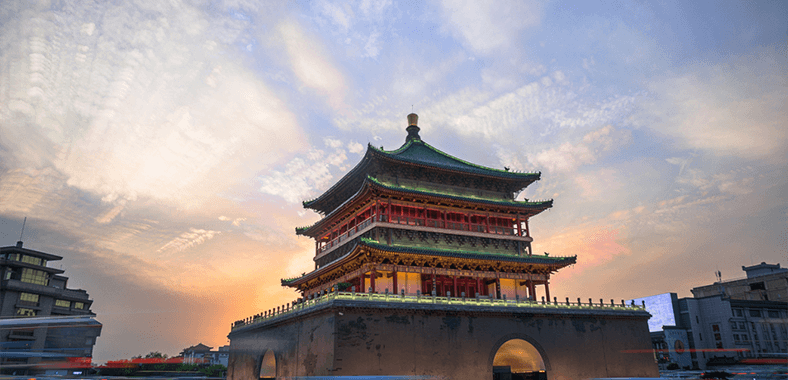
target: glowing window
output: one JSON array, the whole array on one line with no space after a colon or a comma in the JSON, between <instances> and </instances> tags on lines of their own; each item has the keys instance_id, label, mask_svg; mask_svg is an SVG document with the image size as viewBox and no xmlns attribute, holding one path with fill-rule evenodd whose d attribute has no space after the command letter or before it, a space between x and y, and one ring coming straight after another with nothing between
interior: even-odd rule
<instances>
[{"instance_id":1,"label":"glowing window","mask_svg":"<svg viewBox=\"0 0 788 380\"><path fill-rule=\"evenodd\" d=\"M74 302L74 308L78 309L82 309L84 308L84 304L81 302Z\"/></svg>"},{"instance_id":2,"label":"glowing window","mask_svg":"<svg viewBox=\"0 0 788 380\"><path fill-rule=\"evenodd\" d=\"M24 293L20 293L20 297L19 300L24 303L37 305L39 301L39 295L35 294L27 293L22 292Z\"/></svg>"},{"instance_id":3,"label":"glowing window","mask_svg":"<svg viewBox=\"0 0 788 380\"><path fill-rule=\"evenodd\" d=\"M42 263L42 259L35 257L34 257L27 255L23 255L21 260L19 261L35 265L41 265Z\"/></svg>"},{"instance_id":4,"label":"glowing window","mask_svg":"<svg viewBox=\"0 0 788 380\"><path fill-rule=\"evenodd\" d=\"M27 268L23 268L22 275L20 281L34 284L43 285L48 285L48 280L46 272L41 271Z\"/></svg>"},{"instance_id":5,"label":"glowing window","mask_svg":"<svg viewBox=\"0 0 788 380\"><path fill-rule=\"evenodd\" d=\"M34 310L26 308L17 308L16 313L17 316L24 317L35 317L37 312Z\"/></svg>"},{"instance_id":6,"label":"glowing window","mask_svg":"<svg viewBox=\"0 0 788 380\"><path fill-rule=\"evenodd\" d=\"M71 306L71 302L66 300L56 300L55 305L55 306L68 308Z\"/></svg>"}]
</instances>

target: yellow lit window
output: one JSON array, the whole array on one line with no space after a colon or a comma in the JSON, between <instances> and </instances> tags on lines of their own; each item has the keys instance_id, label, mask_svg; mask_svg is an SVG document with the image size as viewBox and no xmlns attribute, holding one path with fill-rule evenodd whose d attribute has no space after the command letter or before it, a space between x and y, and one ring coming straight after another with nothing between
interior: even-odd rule
<instances>
[{"instance_id":1,"label":"yellow lit window","mask_svg":"<svg viewBox=\"0 0 788 380\"><path fill-rule=\"evenodd\" d=\"M69 308L71 304L70 301L64 300L57 300L56 299L55 306Z\"/></svg>"},{"instance_id":2,"label":"yellow lit window","mask_svg":"<svg viewBox=\"0 0 788 380\"><path fill-rule=\"evenodd\" d=\"M22 292L24 293L20 293L20 301L26 302L29 303L33 303L37 304L39 300L39 295L35 294L26 293Z\"/></svg>"},{"instance_id":3,"label":"yellow lit window","mask_svg":"<svg viewBox=\"0 0 788 380\"><path fill-rule=\"evenodd\" d=\"M35 265L41 265L42 259L34 257L27 255L23 255L21 261L27 263Z\"/></svg>"},{"instance_id":4,"label":"yellow lit window","mask_svg":"<svg viewBox=\"0 0 788 380\"><path fill-rule=\"evenodd\" d=\"M74 302L74 308L78 309L82 309L84 308L84 304L81 302Z\"/></svg>"},{"instance_id":5,"label":"yellow lit window","mask_svg":"<svg viewBox=\"0 0 788 380\"><path fill-rule=\"evenodd\" d=\"M25 308L17 308L16 313L17 316L26 317L32 317L36 316L36 311L31 309Z\"/></svg>"},{"instance_id":6,"label":"yellow lit window","mask_svg":"<svg viewBox=\"0 0 788 380\"><path fill-rule=\"evenodd\" d=\"M22 275L20 281L35 284L47 286L48 284L48 280L46 272L36 270L27 268L23 268Z\"/></svg>"},{"instance_id":7,"label":"yellow lit window","mask_svg":"<svg viewBox=\"0 0 788 380\"><path fill-rule=\"evenodd\" d=\"M19 259L19 254L10 254L8 259L14 261L18 261Z\"/></svg>"}]
</instances>

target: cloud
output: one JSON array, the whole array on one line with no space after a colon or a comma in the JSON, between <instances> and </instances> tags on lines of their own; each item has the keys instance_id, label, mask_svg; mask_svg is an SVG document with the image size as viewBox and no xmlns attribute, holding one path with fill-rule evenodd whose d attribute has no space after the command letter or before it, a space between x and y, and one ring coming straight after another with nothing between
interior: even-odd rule
<instances>
[{"instance_id":1,"label":"cloud","mask_svg":"<svg viewBox=\"0 0 788 380\"><path fill-rule=\"evenodd\" d=\"M445 27L450 33L474 51L481 54L503 53L508 48L512 48L520 32L524 29L540 24L542 10L539 2L523 1L458 1L444 0L442 3Z\"/></svg>"},{"instance_id":2,"label":"cloud","mask_svg":"<svg viewBox=\"0 0 788 380\"><path fill-rule=\"evenodd\" d=\"M332 167L343 171L347 169L343 164L347 161L347 155L343 149L336 149L333 153L327 154L322 150L312 148L304 157L296 157L286 164L284 170L272 170L266 175L258 178L261 184L260 191L267 194L282 197L287 203L296 204L309 199L316 191L324 189L334 177L331 171ZM330 147L342 145L337 140L325 139L325 144Z\"/></svg>"},{"instance_id":3,"label":"cloud","mask_svg":"<svg viewBox=\"0 0 788 380\"><path fill-rule=\"evenodd\" d=\"M0 91L0 134L1 154L8 165L23 167L53 167L66 176L66 184L98 195L106 202L152 198L194 208L256 171L247 161L261 168L276 161L278 156L301 147L301 129L283 103L252 73L237 64L230 49L218 54L217 50L230 48L216 43L206 27L215 20L187 5L160 5L139 13L137 7L146 7L144 3L102 4L106 18L103 23L85 22L96 17L92 8L55 9L56 17L21 17L18 21L3 25L3 34L18 42L11 50L33 52L12 65L15 54L4 54L0 66L25 68L3 71L2 82L28 91ZM111 221L123 208L116 207L96 219L100 224ZM75 36L73 40L54 37L69 32ZM48 20L62 18L63 26ZM227 33L236 32L232 23Z\"/></svg>"},{"instance_id":4,"label":"cloud","mask_svg":"<svg viewBox=\"0 0 788 380\"><path fill-rule=\"evenodd\" d=\"M529 157L529 161L536 167L544 168L552 172L571 172L583 165L594 163L600 155L627 144L631 141L631 133L627 130L617 129L610 125L608 125L590 132L584 136L581 142L574 144L566 141L557 147L546 149Z\"/></svg>"},{"instance_id":5,"label":"cloud","mask_svg":"<svg viewBox=\"0 0 788 380\"><path fill-rule=\"evenodd\" d=\"M317 11L326 17L335 25L339 26L345 33L351 26L351 21L353 14L351 7L346 3L344 7L338 4L326 1L327 0L319 0L314 3L313 6Z\"/></svg>"},{"instance_id":6,"label":"cloud","mask_svg":"<svg viewBox=\"0 0 788 380\"><path fill-rule=\"evenodd\" d=\"M278 24L276 29L279 34L293 72L303 85L316 91L319 95L327 100L330 106L336 109L345 109L344 101L346 90L346 86L344 76L334 65L317 38L311 36L295 21L288 19Z\"/></svg>"},{"instance_id":7,"label":"cloud","mask_svg":"<svg viewBox=\"0 0 788 380\"><path fill-rule=\"evenodd\" d=\"M361 154L365 149L364 145L361 144L354 141L350 141L347 145L348 145L348 151L351 153L357 154Z\"/></svg>"},{"instance_id":8,"label":"cloud","mask_svg":"<svg viewBox=\"0 0 788 380\"><path fill-rule=\"evenodd\" d=\"M211 239L218 234L222 232L218 231L208 230L202 229L190 228L189 231L184 232L179 236L162 246L157 252L163 252L173 250L178 251L182 251L186 249L203 243L206 241Z\"/></svg>"},{"instance_id":9,"label":"cloud","mask_svg":"<svg viewBox=\"0 0 788 380\"><path fill-rule=\"evenodd\" d=\"M583 270L600 265L611 260L617 255L627 255L632 253L631 249L627 247L623 238L625 234L624 229L599 223L586 223L578 226L574 226L540 241L538 246L539 250L545 250L555 256L578 255L577 270Z\"/></svg>"},{"instance_id":10,"label":"cloud","mask_svg":"<svg viewBox=\"0 0 788 380\"><path fill-rule=\"evenodd\" d=\"M721 156L733 156L745 158L759 158L783 156L788 145L788 131L785 127L788 116L788 85L785 73L788 68L784 63L774 59L775 53L762 50L750 55L731 59L727 62L714 65L693 65L677 75L655 78L647 85L651 96L640 104L635 119L640 126L653 129L657 133L672 137L675 146L681 149L695 149Z\"/></svg>"},{"instance_id":11,"label":"cloud","mask_svg":"<svg viewBox=\"0 0 788 380\"><path fill-rule=\"evenodd\" d=\"M593 102L589 99L582 99L577 90L568 85L560 84L547 77L549 84L545 85L547 80L529 83L511 91L494 97L469 89L454 93L431 104L424 113L430 116L425 121L448 126L465 137L482 137L489 141L497 142L511 140L513 136L532 136L536 134L552 134L559 130L586 127L594 127L619 121L628 114L637 95L617 96Z\"/></svg>"}]
</instances>

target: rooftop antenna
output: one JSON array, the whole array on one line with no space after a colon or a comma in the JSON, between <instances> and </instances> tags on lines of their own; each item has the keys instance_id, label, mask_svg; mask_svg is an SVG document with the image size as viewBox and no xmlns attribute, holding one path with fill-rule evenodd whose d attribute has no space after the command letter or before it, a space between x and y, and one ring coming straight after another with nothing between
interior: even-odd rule
<instances>
[{"instance_id":1,"label":"rooftop antenna","mask_svg":"<svg viewBox=\"0 0 788 380\"><path fill-rule=\"evenodd\" d=\"M23 224L20 235L20 239L18 240L22 241L23 237L24 230L26 222L26 217L24 217Z\"/></svg>"},{"instance_id":2,"label":"rooftop antenna","mask_svg":"<svg viewBox=\"0 0 788 380\"><path fill-rule=\"evenodd\" d=\"M22 242L24 230L26 222L26 217L24 217L22 229L20 234L20 238L18 242L17 243L17 247L21 248L23 244L23 240Z\"/></svg>"}]
</instances>

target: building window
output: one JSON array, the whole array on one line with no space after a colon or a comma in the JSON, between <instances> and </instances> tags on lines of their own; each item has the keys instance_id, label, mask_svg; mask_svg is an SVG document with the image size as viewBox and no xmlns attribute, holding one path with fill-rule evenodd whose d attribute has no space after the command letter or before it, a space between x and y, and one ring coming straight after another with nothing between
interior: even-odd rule
<instances>
[{"instance_id":1,"label":"building window","mask_svg":"<svg viewBox=\"0 0 788 380\"><path fill-rule=\"evenodd\" d=\"M56 300L55 305L55 306L68 308L71 306L71 302L66 300Z\"/></svg>"},{"instance_id":2,"label":"building window","mask_svg":"<svg viewBox=\"0 0 788 380\"><path fill-rule=\"evenodd\" d=\"M74 308L77 309L82 309L84 308L84 304L81 302L74 302Z\"/></svg>"},{"instance_id":3,"label":"building window","mask_svg":"<svg viewBox=\"0 0 788 380\"><path fill-rule=\"evenodd\" d=\"M699 323L699 318L696 314L696 323L700 324Z\"/></svg>"},{"instance_id":4,"label":"building window","mask_svg":"<svg viewBox=\"0 0 788 380\"><path fill-rule=\"evenodd\" d=\"M761 317L761 311L757 309L750 309L749 312L751 317Z\"/></svg>"},{"instance_id":5,"label":"building window","mask_svg":"<svg viewBox=\"0 0 788 380\"><path fill-rule=\"evenodd\" d=\"M764 282L756 282L758 283L754 283L750 284L750 288L752 291L757 290L765 290L765 286Z\"/></svg>"},{"instance_id":6,"label":"building window","mask_svg":"<svg viewBox=\"0 0 788 380\"><path fill-rule=\"evenodd\" d=\"M39 294L23 293L25 292L21 293L19 298L20 304L26 305L29 306L38 306L39 298Z\"/></svg>"},{"instance_id":7,"label":"building window","mask_svg":"<svg viewBox=\"0 0 788 380\"><path fill-rule=\"evenodd\" d=\"M734 341L738 341L740 340L740 336L737 334L733 334Z\"/></svg>"},{"instance_id":8,"label":"building window","mask_svg":"<svg viewBox=\"0 0 788 380\"><path fill-rule=\"evenodd\" d=\"M742 309L734 309L734 315L737 317L743 317L743 313Z\"/></svg>"},{"instance_id":9,"label":"building window","mask_svg":"<svg viewBox=\"0 0 788 380\"><path fill-rule=\"evenodd\" d=\"M780 314L778 310L769 310L767 311L769 319L770 318L776 318L774 319L780 318Z\"/></svg>"},{"instance_id":10,"label":"building window","mask_svg":"<svg viewBox=\"0 0 788 380\"><path fill-rule=\"evenodd\" d=\"M22 262L40 266L42 263L42 259L35 257L34 257L27 255L23 255L21 260L20 261Z\"/></svg>"},{"instance_id":11,"label":"building window","mask_svg":"<svg viewBox=\"0 0 788 380\"><path fill-rule=\"evenodd\" d=\"M738 322L739 326L740 331L741 330L745 330L746 328L746 326L744 322Z\"/></svg>"},{"instance_id":12,"label":"building window","mask_svg":"<svg viewBox=\"0 0 788 380\"><path fill-rule=\"evenodd\" d=\"M42 271L26 268L24 268L21 277L20 281L35 284L47 286L48 282L47 273Z\"/></svg>"},{"instance_id":13,"label":"building window","mask_svg":"<svg viewBox=\"0 0 788 380\"><path fill-rule=\"evenodd\" d=\"M17 308L16 313L17 316L24 317L35 317L37 312L34 310L26 308Z\"/></svg>"},{"instance_id":14,"label":"building window","mask_svg":"<svg viewBox=\"0 0 788 380\"><path fill-rule=\"evenodd\" d=\"M731 321L730 323L732 331L733 330L737 330L737 323L735 321Z\"/></svg>"},{"instance_id":15,"label":"building window","mask_svg":"<svg viewBox=\"0 0 788 380\"><path fill-rule=\"evenodd\" d=\"M17 261L19 261L20 254L10 254L8 258L8 260Z\"/></svg>"}]
</instances>

